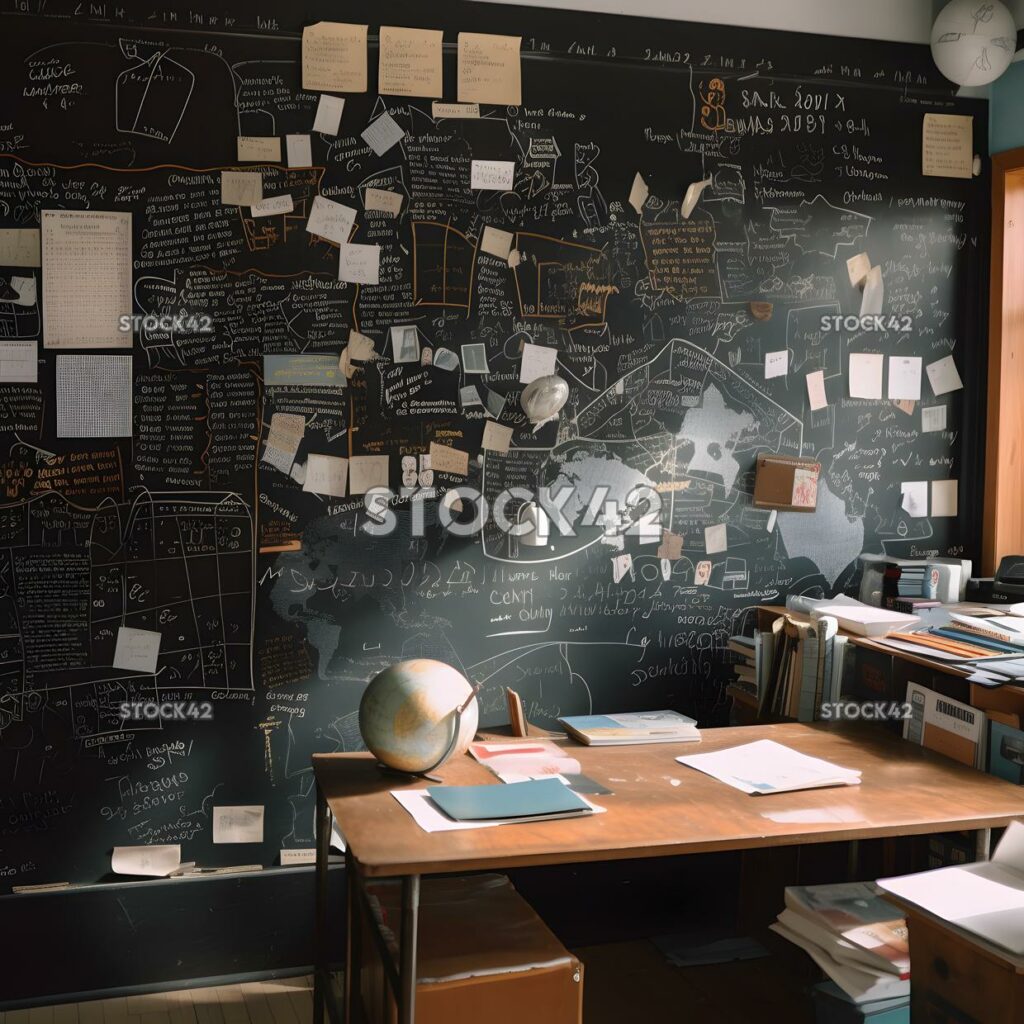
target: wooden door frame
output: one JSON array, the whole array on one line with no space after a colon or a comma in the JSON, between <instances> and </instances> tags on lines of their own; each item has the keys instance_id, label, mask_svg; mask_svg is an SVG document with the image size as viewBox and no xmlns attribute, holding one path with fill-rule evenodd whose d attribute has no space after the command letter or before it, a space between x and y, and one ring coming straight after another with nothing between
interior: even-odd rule
<instances>
[{"instance_id":1,"label":"wooden door frame","mask_svg":"<svg viewBox=\"0 0 1024 1024\"><path fill-rule=\"evenodd\" d=\"M982 538L982 574L993 575L1001 556L1024 553L1024 146L992 156L992 213L988 365L984 504ZM1007 305L1007 279L1015 276L1021 293L1013 305Z\"/></svg>"}]
</instances>

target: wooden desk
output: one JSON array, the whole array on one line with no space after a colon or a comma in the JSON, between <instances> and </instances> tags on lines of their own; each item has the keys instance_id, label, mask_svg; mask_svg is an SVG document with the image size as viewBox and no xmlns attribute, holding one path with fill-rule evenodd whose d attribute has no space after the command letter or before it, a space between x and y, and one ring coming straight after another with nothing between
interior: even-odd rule
<instances>
[{"instance_id":1,"label":"wooden desk","mask_svg":"<svg viewBox=\"0 0 1024 1024\"><path fill-rule=\"evenodd\" d=\"M561 740L580 761L584 773L613 790L613 794L595 798L608 812L585 818L426 834L388 792L403 787L402 780L381 774L369 754L314 755L313 763L317 786L317 948L314 1024L321 1024L329 989L326 955L326 868L332 814L347 842L349 966L355 934L352 911L361 905L363 877L400 877L403 881L401 961L391 977L399 1004L399 1024L414 1022L416 915L420 875L699 853L999 827L1024 814L1024 789L963 766L872 727L789 723L751 727L704 730L701 742L592 748ZM710 751L769 737L808 754L862 771L862 785L760 797L747 795L673 761L678 754ZM439 773L447 784L503 784L467 755L448 763ZM783 824L765 816L769 812L821 809L842 804L854 821ZM351 968L346 973L346 1011L352 1010ZM422 789L420 781L404 785Z\"/></svg>"}]
</instances>

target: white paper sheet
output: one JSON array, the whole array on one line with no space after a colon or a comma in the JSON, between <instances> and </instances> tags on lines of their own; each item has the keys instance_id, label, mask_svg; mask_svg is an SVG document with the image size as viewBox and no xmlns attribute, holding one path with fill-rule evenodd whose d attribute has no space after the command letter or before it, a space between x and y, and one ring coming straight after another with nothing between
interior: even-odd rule
<instances>
[{"instance_id":1,"label":"white paper sheet","mask_svg":"<svg viewBox=\"0 0 1024 1024\"><path fill-rule=\"evenodd\" d=\"M557 362L558 351L556 349L527 342L523 346L519 381L522 383L527 384L538 378L554 374Z\"/></svg>"},{"instance_id":2,"label":"white paper sheet","mask_svg":"<svg viewBox=\"0 0 1024 1024\"><path fill-rule=\"evenodd\" d=\"M121 626L118 630L112 667L126 671L151 674L156 674L162 636L160 632L130 627Z\"/></svg>"},{"instance_id":3,"label":"white paper sheet","mask_svg":"<svg viewBox=\"0 0 1024 1024\"><path fill-rule=\"evenodd\" d=\"M429 451L431 467L434 472L440 472L463 476L467 475L469 467L468 462L469 457L468 452L446 445L431 442Z\"/></svg>"},{"instance_id":4,"label":"white paper sheet","mask_svg":"<svg viewBox=\"0 0 1024 1024\"><path fill-rule=\"evenodd\" d=\"M482 251L507 263L508 258L514 243L514 234L491 226L485 226L480 246Z\"/></svg>"},{"instance_id":5,"label":"white paper sheet","mask_svg":"<svg viewBox=\"0 0 1024 1024\"><path fill-rule=\"evenodd\" d=\"M258 136L238 136L236 140L237 148L237 158L239 162L280 163L281 159L281 151L280 138L275 136L266 137Z\"/></svg>"},{"instance_id":6,"label":"white paper sheet","mask_svg":"<svg viewBox=\"0 0 1024 1024\"><path fill-rule=\"evenodd\" d=\"M393 361L397 364L420 362L420 344L418 331L415 325L397 325L390 328L390 336Z\"/></svg>"},{"instance_id":7,"label":"white paper sheet","mask_svg":"<svg viewBox=\"0 0 1024 1024\"><path fill-rule=\"evenodd\" d=\"M828 406L825 384L824 372L820 370L807 374L806 383L809 403L811 411L816 411Z\"/></svg>"},{"instance_id":8,"label":"white paper sheet","mask_svg":"<svg viewBox=\"0 0 1024 1024\"><path fill-rule=\"evenodd\" d=\"M443 31L381 25L379 35L378 90L381 95L391 95L433 98L443 96L442 53Z\"/></svg>"},{"instance_id":9,"label":"white paper sheet","mask_svg":"<svg viewBox=\"0 0 1024 1024\"><path fill-rule=\"evenodd\" d=\"M765 353L764 368L764 374L766 380L788 375L789 353L788 349Z\"/></svg>"},{"instance_id":10,"label":"white paper sheet","mask_svg":"<svg viewBox=\"0 0 1024 1024\"><path fill-rule=\"evenodd\" d=\"M111 861L111 871L116 874L149 877L166 877L181 867L181 846L175 845L114 846Z\"/></svg>"},{"instance_id":11,"label":"white paper sheet","mask_svg":"<svg viewBox=\"0 0 1024 1024\"><path fill-rule=\"evenodd\" d=\"M691 215L705 188L712 184L712 177L707 178L690 184L687 189L681 204L680 212L683 219L688 219Z\"/></svg>"},{"instance_id":12,"label":"white paper sheet","mask_svg":"<svg viewBox=\"0 0 1024 1024\"><path fill-rule=\"evenodd\" d=\"M649 196L649 187L641 174L636 172L628 199L629 204L633 207L637 214L641 214L643 207Z\"/></svg>"},{"instance_id":13,"label":"white paper sheet","mask_svg":"<svg viewBox=\"0 0 1024 1024\"><path fill-rule=\"evenodd\" d=\"M880 354L858 353L852 353L849 357L849 389L851 398L876 399L882 399L882 384L884 364L884 356Z\"/></svg>"},{"instance_id":14,"label":"white paper sheet","mask_svg":"<svg viewBox=\"0 0 1024 1024\"><path fill-rule=\"evenodd\" d=\"M934 393L937 397L941 395L962 389L963 385L955 364L953 357L949 355L928 365L925 369Z\"/></svg>"},{"instance_id":15,"label":"white paper sheet","mask_svg":"<svg viewBox=\"0 0 1024 1024\"><path fill-rule=\"evenodd\" d=\"M958 513L958 480L936 480L932 481L931 496L932 510L930 514L934 517L955 517Z\"/></svg>"},{"instance_id":16,"label":"white paper sheet","mask_svg":"<svg viewBox=\"0 0 1024 1024\"><path fill-rule=\"evenodd\" d=\"M727 524L721 523L709 526L705 528L705 549L707 554L721 553L727 550Z\"/></svg>"},{"instance_id":17,"label":"white paper sheet","mask_svg":"<svg viewBox=\"0 0 1024 1024\"><path fill-rule=\"evenodd\" d=\"M875 266L869 271L864 280L863 290L860 311L860 316L877 315L881 314L884 300L884 283L880 266Z\"/></svg>"},{"instance_id":18,"label":"white paper sheet","mask_svg":"<svg viewBox=\"0 0 1024 1024\"><path fill-rule=\"evenodd\" d=\"M921 426L922 432L933 432L945 430L947 421L946 406L935 406L933 407L922 407L921 414Z\"/></svg>"},{"instance_id":19,"label":"white paper sheet","mask_svg":"<svg viewBox=\"0 0 1024 1024\"><path fill-rule=\"evenodd\" d=\"M499 424L493 421L488 421L485 425L482 442L482 449L501 454L508 452L513 434L513 428Z\"/></svg>"},{"instance_id":20,"label":"white paper sheet","mask_svg":"<svg viewBox=\"0 0 1024 1024\"><path fill-rule=\"evenodd\" d=\"M628 553L617 555L611 558L613 581L618 584L628 575L632 576L632 556Z\"/></svg>"},{"instance_id":21,"label":"white paper sheet","mask_svg":"<svg viewBox=\"0 0 1024 1024\"><path fill-rule=\"evenodd\" d=\"M38 340L33 339L0 339L0 384L15 383L38 383Z\"/></svg>"},{"instance_id":22,"label":"white paper sheet","mask_svg":"<svg viewBox=\"0 0 1024 1024\"><path fill-rule=\"evenodd\" d=\"M470 343L463 345L461 352L462 356L462 364L466 374L486 374L490 373L487 357L486 347L485 343Z\"/></svg>"},{"instance_id":23,"label":"white paper sheet","mask_svg":"<svg viewBox=\"0 0 1024 1024\"><path fill-rule=\"evenodd\" d=\"M0 229L0 267L39 267L41 263L40 229L7 229Z\"/></svg>"},{"instance_id":24,"label":"white paper sheet","mask_svg":"<svg viewBox=\"0 0 1024 1024\"><path fill-rule=\"evenodd\" d=\"M480 117L480 108L479 103L462 103L442 102L434 101L432 105L432 116L435 120L446 119L476 119Z\"/></svg>"},{"instance_id":25,"label":"white paper sheet","mask_svg":"<svg viewBox=\"0 0 1024 1024\"><path fill-rule=\"evenodd\" d=\"M311 167L313 163L312 155L311 138L310 134L289 134L285 136L286 144L287 163L289 167L306 168Z\"/></svg>"},{"instance_id":26,"label":"white paper sheet","mask_svg":"<svg viewBox=\"0 0 1024 1024\"><path fill-rule=\"evenodd\" d=\"M260 805L225 805L213 807L213 844L244 843L262 843L264 832L264 807Z\"/></svg>"},{"instance_id":27,"label":"white paper sheet","mask_svg":"<svg viewBox=\"0 0 1024 1024\"><path fill-rule=\"evenodd\" d=\"M928 481L923 481L901 482L901 507L911 518L922 518L928 516Z\"/></svg>"},{"instance_id":28,"label":"white paper sheet","mask_svg":"<svg viewBox=\"0 0 1024 1024\"><path fill-rule=\"evenodd\" d=\"M851 286L856 287L861 287L871 269L870 256L866 253L860 253L847 259L847 270Z\"/></svg>"},{"instance_id":29,"label":"white paper sheet","mask_svg":"<svg viewBox=\"0 0 1024 1024\"><path fill-rule=\"evenodd\" d=\"M922 357L890 356L888 371L888 398L894 400L921 400Z\"/></svg>"},{"instance_id":30,"label":"white paper sheet","mask_svg":"<svg viewBox=\"0 0 1024 1024\"><path fill-rule=\"evenodd\" d=\"M281 215L293 212L294 208L294 203L291 195L285 194L264 199L250 208L251 215L256 218L268 216Z\"/></svg>"},{"instance_id":31,"label":"white paper sheet","mask_svg":"<svg viewBox=\"0 0 1024 1024\"><path fill-rule=\"evenodd\" d=\"M376 244L341 244L340 248L339 261L339 279L346 282L373 285L377 285L379 280L380 246Z\"/></svg>"},{"instance_id":32,"label":"white paper sheet","mask_svg":"<svg viewBox=\"0 0 1024 1024\"><path fill-rule=\"evenodd\" d=\"M43 294L43 343L47 349L89 348L132 349L132 333L118 329L121 316L133 312L132 273L132 214L97 211L43 210L41 216L42 230L42 270L45 287Z\"/></svg>"},{"instance_id":33,"label":"white paper sheet","mask_svg":"<svg viewBox=\"0 0 1024 1024\"><path fill-rule=\"evenodd\" d=\"M515 163L511 161L471 160L471 189L476 190L508 191L514 188Z\"/></svg>"},{"instance_id":34,"label":"white paper sheet","mask_svg":"<svg viewBox=\"0 0 1024 1024\"><path fill-rule=\"evenodd\" d=\"M265 448L261 460L284 473L289 474L299 445L303 439L305 428L305 416L298 414L276 412L272 415Z\"/></svg>"},{"instance_id":35,"label":"white paper sheet","mask_svg":"<svg viewBox=\"0 0 1024 1024\"><path fill-rule=\"evenodd\" d=\"M367 57L368 26L333 22L320 22L304 28L302 38L302 88L307 91L324 92L362 93L367 91L368 80Z\"/></svg>"},{"instance_id":36,"label":"white paper sheet","mask_svg":"<svg viewBox=\"0 0 1024 1024\"><path fill-rule=\"evenodd\" d=\"M318 195L314 197L306 227L307 232L340 244L347 243L357 213L356 209Z\"/></svg>"},{"instance_id":37,"label":"white paper sheet","mask_svg":"<svg viewBox=\"0 0 1024 1024\"><path fill-rule=\"evenodd\" d=\"M306 465L306 473L303 485L303 491L338 497L345 497L348 466L348 461L344 457L310 453Z\"/></svg>"},{"instance_id":38,"label":"white paper sheet","mask_svg":"<svg viewBox=\"0 0 1024 1024\"><path fill-rule=\"evenodd\" d=\"M237 171L223 170L221 174L221 204L226 205L235 205L252 207L262 201L262 174L258 171Z\"/></svg>"},{"instance_id":39,"label":"white paper sheet","mask_svg":"<svg viewBox=\"0 0 1024 1024\"><path fill-rule=\"evenodd\" d=\"M328 135L337 136L340 126L340 121L343 114L345 98L322 93L319 100L312 131Z\"/></svg>"},{"instance_id":40,"label":"white paper sheet","mask_svg":"<svg viewBox=\"0 0 1024 1024\"><path fill-rule=\"evenodd\" d=\"M56 365L57 436L63 438L92 437L132 437L132 405L133 387L132 355L94 355L58 354Z\"/></svg>"},{"instance_id":41,"label":"white paper sheet","mask_svg":"<svg viewBox=\"0 0 1024 1024\"><path fill-rule=\"evenodd\" d=\"M398 216L401 211L404 196L400 193L371 187L366 189L363 196L364 208L367 212L373 211L386 213L392 216Z\"/></svg>"},{"instance_id":42,"label":"white paper sheet","mask_svg":"<svg viewBox=\"0 0 1024 1024\"><path fill-rule=\"evenodd\" d=\"M389 113L385 112L368 125L360 135L377 156L382 156L405 137L405 132Z\"/></svg>"}]
</instances>

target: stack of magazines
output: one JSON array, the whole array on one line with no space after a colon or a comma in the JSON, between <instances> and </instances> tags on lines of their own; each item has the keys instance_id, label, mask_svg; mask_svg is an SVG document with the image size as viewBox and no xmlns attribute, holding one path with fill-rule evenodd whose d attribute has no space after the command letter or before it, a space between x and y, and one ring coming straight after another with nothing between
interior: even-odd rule
<instances>
[{"instance_id":1,"label":"stack of magazines","mask_svg":"<svg viewBox=\"0 0 1024 1024\"><path fill-rule=\"evenodd\" d=\"M884 899L878 886L868 881L830 885L786 887L785 908L770 928L809 954L823 971L856 1003L900 998L910 1000L910 959L906 921L895 907Z\"/></svg>"}]
</instances>

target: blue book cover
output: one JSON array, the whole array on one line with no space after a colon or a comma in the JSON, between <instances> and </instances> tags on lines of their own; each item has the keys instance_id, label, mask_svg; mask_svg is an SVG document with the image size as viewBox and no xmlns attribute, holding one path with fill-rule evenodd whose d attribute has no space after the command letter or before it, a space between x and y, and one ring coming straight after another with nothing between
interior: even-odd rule
<instances>
[{"instance_id":1,"label":"blue book cover","mask_svg":"<svg viewBox=\"0 0 1024 1024\"><path fill-rule=\"evenodd\" d=\"M989 749L988 753L989 761L988 767L989 773L1016 784L1024 783L1024 731L1010 727L999 722L991 721L990 728Z\"/></svg>"},{"instance_id":2,"label":"blue book cover","mask_svg":"<svg viewBox=\"0 0 1024 1024\"><path fill-rule=\"evenodd\" d=\"M427 791L435 804L451 818L462 821L505 819L525 819L554 816L566 816L576 813L592 812L592 807L557 778L550 778L516 783L467 786L429 786Z\"/></svg>"}]
</instances>

